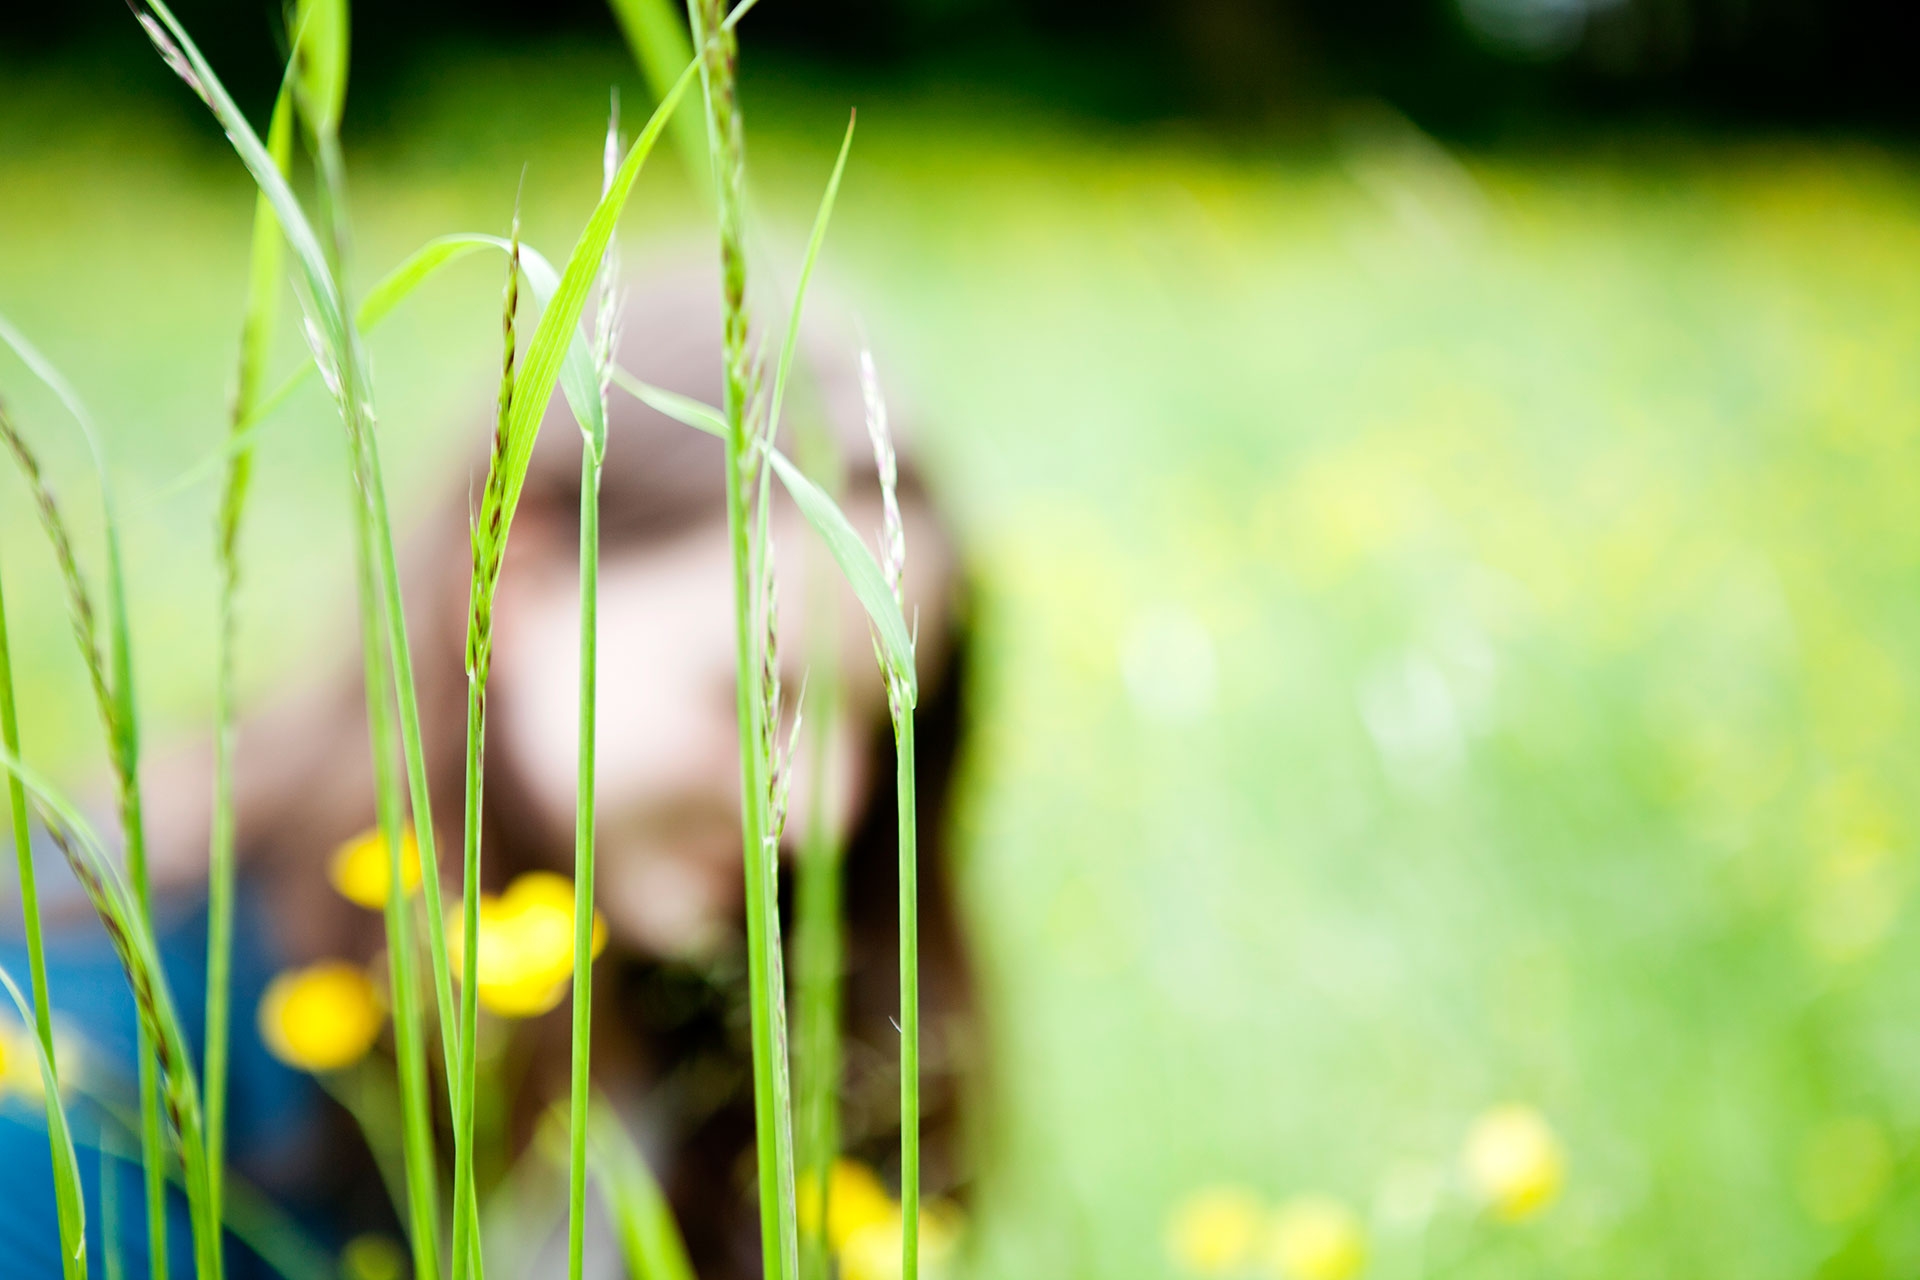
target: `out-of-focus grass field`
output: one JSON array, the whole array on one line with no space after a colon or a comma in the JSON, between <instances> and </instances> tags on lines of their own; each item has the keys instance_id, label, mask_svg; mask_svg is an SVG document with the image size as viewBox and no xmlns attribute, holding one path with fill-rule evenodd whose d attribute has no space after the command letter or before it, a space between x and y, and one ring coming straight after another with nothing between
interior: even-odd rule
<instances>
[{"instance_id":1,"label":"out-of-focus grass field","mask_svg":"<svg viewBox=\"0 0 1920 1280\"><path fill-rule=\"evenodd\" d=\"M989 1009L991 1096L976 1217L981 1275L1108 1278L1160 1275L1167 1206L1206 1182L1342 1196L1371 1218L1373 1275L1736 1277L1911 1274L1920 1264L1920 937L1911 910L1920 822L1920 167L1862 146L1659 142L1454 159L1383 120L1312 156L1227 148L1180 133L1105 133L1014 100L814 87L748 61L750 148L772 260L789 264L851 103L862 121L826 260L924 426L924 455L969 549L979 598L959 851ZM0 102L0 307L72 374L109 430L126 522L143 685L154 725L196 729L212 676L211 486L153 497L219 438L253 201L239 168L158 68L138 86L22 76ZM606 83L631 79L611 55L555 48L547 57L449 62L362 109L352 160L363 280L438 232L504 228L524 162L528 239L559 256L595 196ZM247 684L285 682L350 604L340 431L310 386L265 449L246 551ZM373 344L395 495L466 484L435 456L490 398L499 271L476 261L392 319ZM79 769L96 744L42 546L13 479L0 480L0 541L23 666L29 751ZM1531 1224L1475 1228L1452 1188L1461 1135L1484 1107L1512 1099L1540 1106L1570 1152L1563 1199ZM629 254L685 243L695 210L665 153L629 218ZM7 360L0 384L83 510L88 475L68 428Z\"/></svg>"}]
</instances>

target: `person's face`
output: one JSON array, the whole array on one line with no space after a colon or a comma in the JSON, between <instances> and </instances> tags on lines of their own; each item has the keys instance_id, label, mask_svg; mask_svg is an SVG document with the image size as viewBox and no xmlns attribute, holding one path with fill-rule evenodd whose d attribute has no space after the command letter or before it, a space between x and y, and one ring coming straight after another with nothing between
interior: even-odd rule
<instances>
[{"instance_id":1,"label":"person's face","mask_svg":"<svg viewBox=\"0 0 1920 1280\"><path fill-rule=\"evenodd\" d=\"M725 525L716 519L661 540L602 549L598 602L597 899L625 945L658 954L695 955L726 938L739 914L742 891L733 573ZM579 647L578 585L571 548L547 530L518 529L501 587L492 682L493 749L524 785L544 847L571 856L576 800ZM789 510L775 520L784 747L809 662L825 640L835 654L842 709L827 727L804 724L797 740L786 844L791 845L818 813L836 839L846 839L884 762L868 758L886 710L865 616L812 535ZM946 625L944 548L922 509L907 507L909 621L919 616L922 670L932 670ZM857 503L847 513L857 529L878 528L879 508Z\"/></svg>"}]
</instances>

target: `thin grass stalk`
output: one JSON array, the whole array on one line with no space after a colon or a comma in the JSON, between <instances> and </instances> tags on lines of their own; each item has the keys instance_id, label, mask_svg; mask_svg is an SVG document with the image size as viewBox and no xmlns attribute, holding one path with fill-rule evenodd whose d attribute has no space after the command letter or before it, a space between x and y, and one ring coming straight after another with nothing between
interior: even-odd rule
<instances>
[{"instance_id":1,"label":"thin grass stalk","mask_svg":"<svg viewBox=\"0 0 1920 1280\"><path fill-rule=\"evenodd\" d=\"M876 655L884 672L896 750L896 798L898 817L899 954L901 1059L900 1082L902 1257L902 1280L916 1280L918 1272L920 1209L919 1007L918 971L917 814L914 720L916 689L889 661L876 638ZM861 350L859 365L865 416L883 502L882 565L897 610L902 610L906 547L897 491L897 460L889 428L886 406L870 351Z\"/></svg>"},{"instance_id":2,"label":"thin grass stalk","mask_svg":"<svg viewBox=\"0 0 1920 1280\"><path fill-rule=\"evenodd\" d=\"M446 947L436 831L433 820L417 694L390 515L377 443L364 347L359 330L342 305L338 396L350 439L356 482L363 499L361 518L368 526L374 570L373 588L385 621L384 641L388 654L420 870L427 939L451 1101L457 1107L458 1072L451 974ZM344 299L346 216L345 170L336 129L319 130L314 140L321 181L317 195L335 239L331 273L336 297Z\"/></svg>"},{"instance_id":3,"label":"thin grass stalk","mask_svg":"<svg viewBox=\"0 0 1920 1280\"><path fill-rule=\"evenodd\" d=\"M350 458L356 478L356 533L370 740L374 758L378 822L388 850L389 887L386 919L410 1206L410 1231L416 1276L427 1278L440 1275L438 1192L424 1044L419 1024L412 909L399 880L404 808L399 779L393 770L393 700L398 703L400 745L411 776L419 759L418 786L412 789L415 842L419 848L430 935L443 926L437 910L438 878L431 811L426 797L424 763L396 565L371 411L365 359L355 330L346 325L346 357L333 369L341 410L348 423ZM320 175L317 200L330 235L330 267L334 281L344 280L347 245L344 166L335 130L323 125L313 131L314 151ZM459 1108L457 1076L448 1068L450 1102ZM457 1041L448 1039L444 1048L450 1057Z\"/></svg>"},{"instance_id":4,"label":"thin grass stalk","mask_svg":"<svg viewBox=\"0 0 1920 1280\"><path fill-rule=\"evenodd\" d=\"M797 1225L794 1211L791 1112L784 1102L785 1044L778 1036L775 1006L780 990L777 904L768 894L772 878L765 838L769 789L761 673L747 474L754 445L746 419L750 377L745 289L743 124L736 93L737 41L725 24L724 0L689 0L689 16L699 40L720 236L724 322L727 511L735 590L736 702L741 768L741 807L749 963L750 1006L763 1270L768 1280L794 1280L798 1271Z\"/></svg>"},{"instance_id":5,"label":"thin grass stalk","mask_svg":"<svg viewBox=\"0 0 1920 1280\"><path fill-rule=\"evenodd\" d=\"M229 454L217 525L216 551L219 570L215 709L214 776L209 845L208 942L204 1087L213 1216L223 1220L225 1134L231 1005L231 969L236 881L233 759L236 711L237 600L240 578L239 535L252 464L250 447ZM228 435L241 434L257 403L272 341L273 313L280 286L282 242L270 203L264 195L257 197L252 236L248 292ZM293 114L291 97L284 89L277 100L269 129L268 150L284 175L290 165Z\"/></svg>"},{"instance_id":6,"label":"thin grass stalk","mask_svg":"<svg viewBox=\"0 0 1920 1280\"><path fill-rule=\"evenodd\" d=\"M503 296L503 357L489 467L480 516L472 532L472 568L466 656L468 694L465 761L461 992L459 1081L455 1111L455 1211L452 1273L457 1278L484 1267L478 1235L477 1181L474 1172L475 1115L477 1070L480 901L486 695L491 655L493 598L504 553L502 490L515 385L516 319L520 270L519 219L516 210L510 243L507 280Z\"/></svg>"},{"instance_id":7,"label":"thin grass stalk","mask_svg":"<svg viewBox=\"0 0 1920 1280\"><path fill-rule=\"evenodd\" d=\"M920 1209L919 996L918 985L917 836L914 713L910 705L894 711L899 855L899 934L901 1057L900 1104L901 1146L902 1273L904 1280L914 1280L918 1276Z\"/></svg>"},{"instance_id":8,"label":"thin grass stalk","mask_svg":"<svg viewBox=\"0 0 1920 1280\"><path fill-rule=\"evenodd\" d=\"M603 456L590 442L583 447L580 510L580 618L579 729L575 869L574 969L570 1098L568 1273L570 1280L581 1280L584 1264L591 1013L592 938L594 925L595 845L595 789L597 717L597 611L599 536L599 501Z\"/></svg>"},{"instance_id":9,"label":"thin grass stalk","mask_svg":"<svg viewBox=\"0 0 1920 1280\"><path fill-rule=\"evenodd\" d=\"M425 1280L440 1275L439 1195L426 1055L415 972L414 918L400 872L405 814L400 782L394 770L394 701L399 703L400 745L411 769L419 743L417 709L411 686L411 665L384 496L364 348L342 305L340 332L331 354L323 337L309 333L317 362L331 360L329 381L347 428L350 464L355 478L357 563L370 746L374 767L377 821L387 848L388 889L385 910L393 1022L399 1078L410 1239L415 1275ZM343 300L349 245L344 165L337 132L346 79L342 61L334 74L316 73L326 92L297 94L317 168L316 202L325 229L324 266L335 297ZM419 852L430 934L440 928L433 820L426 799L423 785L413 793L415 842ZM450 1097L457 1086L452 1069L448 1070Z\"/></svg>"},{"instance_id":10,"label":"thin grass stalk","mask_svg":"<svg viewBox=\"0 0 1920 1280\"><path fill-rule=\"evenodd\" d=\"M431 819L413 678L378 453L361 448L372 427L371 403L361 397L367 385L364 350L341 284L342 277L277 165L165 0L141 0L134 14L167 66L201 99L218 121L262 195L266 197L300 267L301 303L314 362L339 408L348 437L355 484L365 505L357 514L372 526L376 596L386 602L386 639L391 656L414 812L428 938L450 1090L456 1075L451 980L447 965L435 833ZM332 97L316 115L312 93L296 99L308 120L322 174L322 208L345 208L336 128L345 86L344 67L325 84ZM304 370L280 386L251 418L240 439L250 439L267 407L279 403L304 374ZM337 44L345 37L343 20L331 29Z\"/></svg>"},{"instance_id":11,"label":"thin grass stalk","mask_svg":"<svg viewBox=\"0 0 1920 1280\"><path fill-rule=\"evenodd\" d=\"M16 854L36 1039L47 1070L45 1101L58 1221L62 1242L63 1274L70 1280L86 1274L83 1205L76 1169L68 1165L72 1152L59 1091L57 1055L53 1036L42 927L25 789L19 778L9 771L7 789ZM3 591L0 594L0 741L9 755L18 759L21 750Z\"/></svg>"},{"instance_id":12,"label":"thin grass stalk","mask_svg":"<svg viewBox=\"0 0 1920 1280\"><path fill-rule=\"evenodd\" d=\"M599 417L592 424L583 424L580 508L578 754L576 790L576 843L574 877L574 938L569 1117L568 1218L568 1280L581 1280L584 1268L590 1101L593 936L596 869L597 685L599 506L605 453L609 390L618 344L620 270L617 238L609 237L599 273L601 298L595 336ZM603 200L612 189L620 159L618 97L613 100L603 157Z\"/></svg>"}]
</instances>

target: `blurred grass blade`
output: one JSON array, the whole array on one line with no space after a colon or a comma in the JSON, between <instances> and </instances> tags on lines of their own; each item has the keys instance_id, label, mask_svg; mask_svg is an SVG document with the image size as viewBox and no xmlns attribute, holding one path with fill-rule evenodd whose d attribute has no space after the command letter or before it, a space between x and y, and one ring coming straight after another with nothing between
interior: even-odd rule
<instances>
[{"instance_id":1,"label":"blurred grass blade","mask_svg":"<svg viewBox=\"0 0 1920 1280\"><path fill-rule=\"evenodd\" d=\"M663 101L671 91L681 71L695 57L692 40L678 6L667 0L611 0L610 7L656 102ZM710 199L710 166L706 136L698 114L676 115L673 124L674 142L694 187Z\"/></svg>"},{"instance_id":2,"label":"blurred grass blade","mask_svg":"<svg viewBox=\"0 0 1920 1280\"><path fill-rule=\"evenodd\" d=\"M61 1246L62 1269L66 1280L83 1280L87 1273L84 1208L77 1156L53 1059L38 1037L28 1036L33 1045L45 1097L45 1109L52 1145L52 1169ZM24 1023L31 1025L40 1011L31 1006L5 967L0 965L0 980Z\"/></svg>"},{"instance_id":3,"label":"blurred grass blade","mask_svg":"<svg viewBox=\"0 0 1920 1280\"><path fill-rule=\"evenodd\" d=\"M721 439L726 437L726 422L721 412L696 399L672 392L643 381L623 368L616 366L612 372L612 382L643 403L670 418Z\"/></svg>"},{"instance_id":4,"label":"blurred grass blade","mask_svg":"<svg viewBox=\"0 0 1920 1280\"><path fill-rule=\"evenodd\" d=\"M681 1232L659 1183L607 1100L596 1096L592 1106L589 1136L589 1155L596 1178L607 1201L626 1268L636 1280L696 1280Z\"/></svg>"},{"instance_id":5,"label":"blurred grass blade","mask_svg":"<svg viewBox=\"0 0 1920 1280\"><path fill-rule=\"evenodd\" d=\"M294 13L293 60L294 84L302 110L318 134L336 134L343 112L347 86L350 49L350 23L348 7L344 0L299 0Z\"/></svg>"},{"instance_id":6,"label":"blurred grass blade","mask_svg":"<svg viewBox=\"0 0 1920 1280\"><path fill-rule=\"evenodd\" d=\"M236 887L233 758L236 708L237 599L240 580L239 536L252 467L250 447L229 451L216 533L216 558L219 570L216 628L216 676L214 726L214 778L209 841L209 872L204 1098L213 1215L224 1221L224 1167L229 1038L231 1022L231 968L234 901ZM282 239L270 205L263 195L257 195L250 250L248 283L228 436L238 436L254 407L271 347L284 258ZM270 122L267 146L273 161L284 175L290 169L293 115L289 85L283 81ZM310 20L301 22L298 48L304 48L316 24Z\"/></svg>"},{"instance_id":7,"label":"blurred grass blade","mask_svg":"<svg viewBox=\"0 0 1920 1280\"><path fill-rule=\"evenodd\" d=\"M826 188L817 211L797 282L779 360L777 364L764 438L770 443L776 442L782 402L796 347L805 295L832 213L854 135L858 115L850 115L849 123Z\"/></svg>"},{"instance_id":8,"label":"blurred grass blade","mask_svg":"<svg viewBox=\"0 0 1920 1280\"><path fill-rule=\"evenodd\" d=\"M900 682L910 707L917 699L917 681L911 641L900 609L880 565L835 502L777 449L769 449L766 455L801 512L823 539L873 623L887 660L889 677Z\"/></svg>"}]
</instances>

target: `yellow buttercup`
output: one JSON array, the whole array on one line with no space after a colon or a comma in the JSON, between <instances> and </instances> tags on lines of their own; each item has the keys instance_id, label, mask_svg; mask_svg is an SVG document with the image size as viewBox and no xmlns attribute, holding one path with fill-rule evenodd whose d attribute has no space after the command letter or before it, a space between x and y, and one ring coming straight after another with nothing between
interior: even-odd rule
<instances>
[{"instance_id":1,"label":"yellow buttercup","mask_svg":"<svg viewBox=\"0 0 1920 1280\"><path fill-rule=\"evenodd\" d=\"M262 1038L271 1052L283 1062L316 1074L338 1070L359 1061L375 1043L384 1020L384 1009L376 987L363 970L346 962L332 961L281 974L270 983L259 1006L258 1019Z\"/></svg>"}]
</instances>

